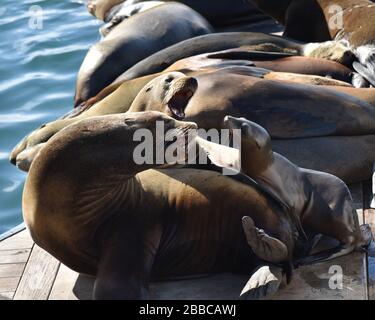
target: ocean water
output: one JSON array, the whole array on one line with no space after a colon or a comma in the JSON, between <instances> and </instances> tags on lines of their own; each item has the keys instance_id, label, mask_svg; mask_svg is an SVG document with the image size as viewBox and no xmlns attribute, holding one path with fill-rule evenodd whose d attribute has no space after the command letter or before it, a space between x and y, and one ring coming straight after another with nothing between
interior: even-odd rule
<instances>
[{"instance_id":1,"label":"ocean water","mask_svg":"<svg viewBox=\"0 0 375 320\"><path fill-rule=\"evenodd\" d=\"M89 47L100 39L98 31L101 23L87 13L84 0L42 0L36 1L24 0L20 1L8 0L0 0L0 7L0 234L22 222L22 211L21 204L23 187L26 175L8 162L10 150L29 132L44 123L53 120L72 109L75 83L78 70Z\"/></svg>"}]
</instances>

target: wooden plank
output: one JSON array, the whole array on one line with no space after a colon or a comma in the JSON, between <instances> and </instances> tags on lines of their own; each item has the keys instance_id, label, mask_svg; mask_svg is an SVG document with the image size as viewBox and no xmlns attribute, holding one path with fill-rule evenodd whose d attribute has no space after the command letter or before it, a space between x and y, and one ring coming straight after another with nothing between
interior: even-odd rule
<instances>
[{"instance_id":1,"label":"wooden plank","mask_svg":"<svg viewBox=\"0 0 375 320\"><path fill-rule=\"evenodd\" d=\"M3 264L25 263L26 263L30 254L31 250L32 249L21 249L19 250L10 250L0 251L0 265Z\"/></svg>"},{"instance_id":2,"label":"wooden plank","mask_svg":"<svg viewBox=\"0 0 375 320\"><path fill-rule=\"evenodd\" d=\"M22 274L25 267L25 263L19 263L17 264L6 264L0 265L0 278L17 277L21 277Z\"/></svg>"},{"instance_id":3,"label":"wooden plank","mask_svg":"<svg viewBox=\"0 0 375 320\"><path fill-rule=\"evenodd\" d=\"M60 263L45 251L36 245L35 244L32 251L28 262L26 266L25 270L15 294L14 300L47 300L54 282Z\"/></svg>"},{"instance_id":4,"label":"wooden plank","mask_svg":"<svg viewBox=\"0 0 375 320\"><path fill-rule=\"evenodd\" d=\"M20 279L19 277L10 277L8 278L0 278L0 294L8 292L15 292Z\"/></svg>"},{"instance_id":5,"label":"wooden plank","mask_svg":"<svg viewBox=\"0 0 375 320\"><path fill-rule=\"evenodd\" d=\"M94 282L94 278L84 275L80 275L62 264L61 265L49 297L49 300L91 300Z\"/></svg>"},{"instance_id":6,"label":"wooden plank","mask_svg":"<svg viewBox=\"0 0 375 320\"><path fill-rule=\"evenodd\" d=\"M14 295L14 292L3 292L5 293L0 293L0 301L3 300L12 300Z\"/></svg>"},{"instance_id":7,"label":"wooden plank","mask_svg":"<svg viewBox=\"0 0 375 320\"><path fill-rule=\"evenodd\" d=\"M20 224L6 232L2 234L0 234L0 241L2 241L13 236L26 229L25 225L26 224L22 223Z\"/></svg>"},{"instance_id":8,"label":"wooden plank","mask_svg":"<svg viewBox=\"0 0 375 320\"><path fill-rule=\"evenodd\" d=\"M9 250L30 249L31 249L33 245L33 241L28 231L26 230L25 230L7 239L0 242L0 251Z\"/></svg>"},{"instance_id":9,"label":"wooden plank","mask_svg":"<svg viewBox=\"0 0 375 320\"><path fill-rule=\"evenodd\" d=\"M363 254L357 252L328 262L301 267L295 270L293 279L289 285L279 291L273 298L276 300L335 300L367 300L365 281L366 281L365 269L363 265ZM343 271L342 284L342 289L332 287L331 277L333 276L335 271L341 269Z\"/></svg>"}]
</instances>

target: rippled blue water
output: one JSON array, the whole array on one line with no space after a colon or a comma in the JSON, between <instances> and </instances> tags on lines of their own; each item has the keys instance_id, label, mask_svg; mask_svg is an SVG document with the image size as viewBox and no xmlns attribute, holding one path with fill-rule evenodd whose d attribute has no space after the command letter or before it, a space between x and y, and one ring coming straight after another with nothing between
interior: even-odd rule
<instances>
[{"instance_id":1,"label":"rippled blue water","mask_svg":"<svg viewBox=\"0 0 375 320\"><path fill-rule=\"evenodd\" d=\"M21 202L23 186L26 175L11 165L8 160L9 153L18 141L33 129L45 122L50 121L71 109L72 105L76 75L89 46L99 40L98 28L100 23L88 14L85 7L85 1L69 0L53 0L27 1L1 0L0 5L0 234L22 222Z\"/></svg>"}]
</instances>

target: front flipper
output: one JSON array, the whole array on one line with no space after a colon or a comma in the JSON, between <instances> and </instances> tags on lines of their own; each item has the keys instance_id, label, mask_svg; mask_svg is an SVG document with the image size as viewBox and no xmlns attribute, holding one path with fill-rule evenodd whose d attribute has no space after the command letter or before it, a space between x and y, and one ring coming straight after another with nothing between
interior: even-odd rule
<instances>
[{"instance_id":1,"label":"front flipper","mask_svg":"<svg viewBox=\"0 0 375 320\"><path fill-rule=\"evenodd\" d=\"M156 253L158 249L161 233L160 228L156 227L146 230L142 228L140 223L127 222L125 225L120 222L116 222L117 226L112 225L108 230L109 231L100 238L104 238L102 244L102 253L100 257L97 276L94 287L93 296L95 300L150 300L149 285L151 271Z\"/></svg>"},{"instance_id":2,"label":"front flipper","mask_svg":"<svg viewBox=\"0 0 375 320\"><path fill-rule=\"evenodd\" d=\"M240 296L240 300L259 300L274 295L279 289L283 279L282 269L280 267L265 265L258 268L247 283L243 289Z\"/></svg>"},{"instance_id":3,"label":"front flipper","mask_svg":"<svg viewBox=\"0 0 375 320\"><path fill-rule=\"evenodd\" d=\"M275 263L285 262L288 258L288 250L285 244L279 240L269 235L263 230L260 229L255 226L254 221L250 217L246 216L247 217L243 217L242 222L247 241L249 245L257 257L268 262Z\"/></svg>"}]
</instances>

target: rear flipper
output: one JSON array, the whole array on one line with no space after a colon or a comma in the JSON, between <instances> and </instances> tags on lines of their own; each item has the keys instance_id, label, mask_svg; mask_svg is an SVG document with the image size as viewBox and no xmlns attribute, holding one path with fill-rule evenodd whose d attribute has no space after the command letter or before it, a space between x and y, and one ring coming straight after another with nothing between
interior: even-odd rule
<instances>
[{"instance_id":1,"label":"rear flipper","mask_svg":"<svg viewBox=\"0 0 375 320\"><path fill-rule=\"evenodd\" d=\"M268 262L275 263L279 263L284 262L288 260L288 250L285 244L279 240L269 235L263 230L257 228L254 224L254 221L249 217L247 216L242 218L243 227L246 237L248 243L251 248L257 257Z\"/></svg>"},{"instance_id":2,"label":"rear flipper","mask_svg":"<svg viewBox=\"0 0 375 320\"><path fill-rule=\"evenodd\" d=\"M276 293L279 289L283 281L283 275L282 268L274 266L269 265L265 265L258 268L253 274L250 279L245 286L242 291L239 299L244 300L258 300L270 297Z\"/></svg>"},{"instance_id":3,"label":"rear flipper","mask_svg":"<svg viewBox=\"0 0 375 320\"><path fill-rule=\"evenodd\" d=\"M371 227L367 224L360 226L362 237L362 241L356 245L352 244L341 244L333 248L328 249L298 260L295 264L295 266L299 266L317 263L328 261L345 255L349 254L357 249L357 250L366 249L370 245L373 240L373 236L372 234Z\"/></svg>"}]
</instances>

